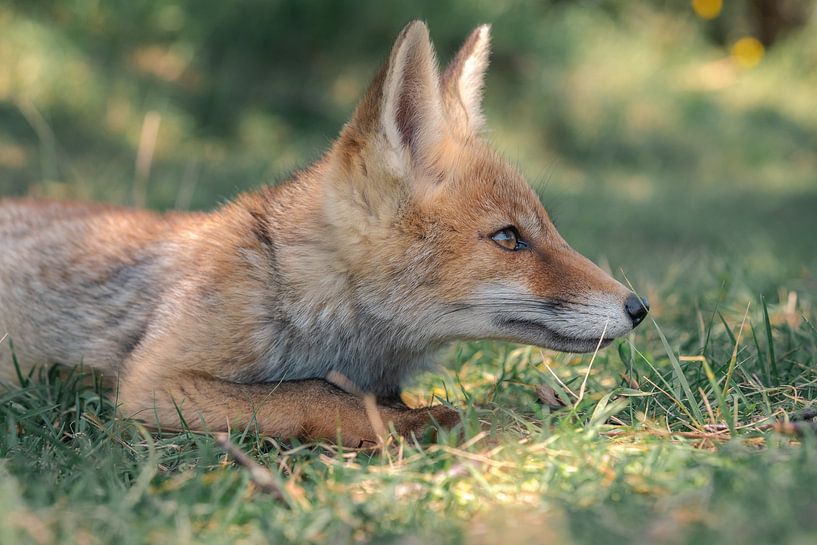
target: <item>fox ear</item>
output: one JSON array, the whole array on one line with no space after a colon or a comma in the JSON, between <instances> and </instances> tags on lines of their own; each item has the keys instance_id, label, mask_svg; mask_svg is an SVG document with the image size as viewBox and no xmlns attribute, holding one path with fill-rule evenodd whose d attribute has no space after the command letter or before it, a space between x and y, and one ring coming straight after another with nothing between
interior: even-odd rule
<instances>
[{"instance_id":1,"label":"fox ear","mask_svg":"<svg viewBox=\"0 0 817 545\"><path fill-rule=\"evenodd\" d=\"M445 127L436 58L427 27L422 21L412 21L403 30L396 41L391 53L383 89L380 122L388 142L394 150L408 149L415 160L429 153L440 138Z\"/></svg>"},{"instance_id":2,"label":"fox ear","mask_svg":"<svg viewBox=\"0 0 817 545\"><path fill-rule=\"evenodd\" d=\"M485 24L478 27L471 33L447 68L442 79L442 88L446 111L454 128L461 134L466 136L472 133L477 132L482 128L484 121L481 109L482 92L485 74L488 66L490 51L490 25Z\"/></svg>"},{"instance_id":3,"label":"fox ear","mask_svg":"<svg viewBox=\"0 0 817 545\"><path fill-rule=\"evenodd\" d=\"M393 47L390 56L371 85L367 94L358 106L353 123L354 129L376 137L386 148L386 155L391 166L398 171L415 166L430 165L439 143L448 129L439 86L439 76L434 50L429 38L428 27L421 21L412 21L402 30Z\"/></svg>"}]
</instances>

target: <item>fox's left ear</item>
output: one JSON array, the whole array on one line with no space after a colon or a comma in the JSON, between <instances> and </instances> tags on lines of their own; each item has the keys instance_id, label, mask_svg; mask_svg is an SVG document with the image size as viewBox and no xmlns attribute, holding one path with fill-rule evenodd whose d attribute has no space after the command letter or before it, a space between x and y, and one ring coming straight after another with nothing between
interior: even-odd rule
<instances>
[{"instance_id":1,"label":"fox's left ear","mask_svg":"<svg viewBox=\"0 0 817 545\"><path fill-rule=\"evenodd\" d=\"M445 71L442 80L442 89L446 112L455 131L464 137L480 131L484 123L481 107L482 91L490 53L490 25L485 24L478 27L471 33Z\"/></svg>"}]
</instances>

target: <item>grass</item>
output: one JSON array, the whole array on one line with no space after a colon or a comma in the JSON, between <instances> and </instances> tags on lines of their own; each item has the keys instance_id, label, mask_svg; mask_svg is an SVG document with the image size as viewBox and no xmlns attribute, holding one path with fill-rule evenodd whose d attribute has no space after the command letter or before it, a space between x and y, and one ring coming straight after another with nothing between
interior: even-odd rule
<instances>
[{"instance_id":1,"label":"grass","mask_svg":"<svg viewBox=\"0 0 817 545\"><path fill-rule=\"evenodd\" d=\"M817 231L817 118L813 107L815 32L807 30L778 43L754 70L737 69L724 49L704 38L711 28L682 11L639 3L555 3L547 9L524 3L417 2L412 13L337 8L330 19L319 2L259 11L251 18L164 3L102 4L66 0L55 7L37 2L0 7L0 193L130 201L142 126L148 115L161 116L151 171L139 182L150 207L205 208L313 157L343 121L398 28L412 15L426 18L445 59L470 23L494 22L496 52L485 95L491 139L529 174L567 241L651 299L651 316L633 335L594 355L572 356L495 343L458 343L442 355L442 370L422 377L407 393L415 404L445 401L463 411L463 437L444 434L433 444L396 441L379 454L345 451L326 445L284 443L239 430L230 440L270 472L282 495L268 493L207 434L157 435L115 415L101 384L82 370L44 369L0 389L0 544L134 543L510 543L813 543L817 537L817 441L807 425L786 423L817 400L817 258L812 234ZM302 20L322 20L338 28L368 28L353 36ZM301 39L311 44L284 57L279 53ZM535 387L544 388L551 404L540 403Z\"/></svg>"},{"instance_id":2,"label":"grass","mask_svg":"<svg viewBox=\"0 0 817 545\"><path fill-rule=\"evenodd\" d=\"M379 454L345 451L326 445L285 444L250 433L234 433L232 441L270 471L283 493L281 499L261 491L243 467L233 464L211 436L203 434L153 435L131 421L113 419L114 408L99 385L78 370L40 370L38 378L4 390L1 398L0 535L3 543L331 543L354 542L397 543L592 543L630 540L652 543L805 543L817 536L814 489L817 484L817 445L812 431L795 437L770 426L810 407L817 396L817 339L812 300L774 304L735 295L707 312L679 312L688 316L646 325L631 338L595 355L591 369L588 356L553 355L532 348L490 343L461 344L451 349L449 370L427 376L408 393L417 402L429 402L431 393L464 411L464 438L444 434L432 445L398 440ZM550 386L565 405L561 408L537 403L536 385Z\"/></svg>"}]
</instances>

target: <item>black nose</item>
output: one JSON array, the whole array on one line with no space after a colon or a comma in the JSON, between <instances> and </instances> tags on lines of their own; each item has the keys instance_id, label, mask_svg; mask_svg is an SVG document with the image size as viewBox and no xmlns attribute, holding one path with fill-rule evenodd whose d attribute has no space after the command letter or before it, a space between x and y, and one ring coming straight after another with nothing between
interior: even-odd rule
<instances>
[{"instance_id":1,"label":"black nose","mask_svg":"<svg viewBox=\"0 0 817 545\"><path fill-rule=\"evenodd\" d=\"M625 301L625 309L632 321L634 328L641 323L648 313L650 307L646 298L639 298L634 294L630 294Z\"/></svg>"}]
</instances>

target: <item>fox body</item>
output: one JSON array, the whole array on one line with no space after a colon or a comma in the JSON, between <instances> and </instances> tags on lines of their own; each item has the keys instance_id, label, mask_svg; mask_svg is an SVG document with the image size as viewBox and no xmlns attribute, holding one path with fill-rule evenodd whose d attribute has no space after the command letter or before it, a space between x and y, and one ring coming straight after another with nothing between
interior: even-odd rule
<instances>
[{"instance_id":1,"label":"fox body","mask_svg":"<svg viewBox=\"0 0 817 545\"><path fill-rule=\"evenodd\" d=\"M354 445L374 439L365 404L348 389L374 394L382 404L378 410L403 433L418 431L431 419L450 426L457 414L442 407L408 410L399 400L401 384L429 366L438 347L454 339L503 339L568 351L588 351L630 331L646 314L646 304L564 242L526 180L480 138L482 83L488 59L488 26L476 29L441 76L425 24L413 21L400 34L389 57L332 147L319 161L282 184L248 193L210 213L159 213L103 205L8 199L0 204L0 335L7 333L19 364L82 363L116 379L123 412L170 428L180 424L217 429L254 423L270 435L336 439ZM0 344L0 375L14 376L10 344Z\"/></svg>"}]
</instances>

